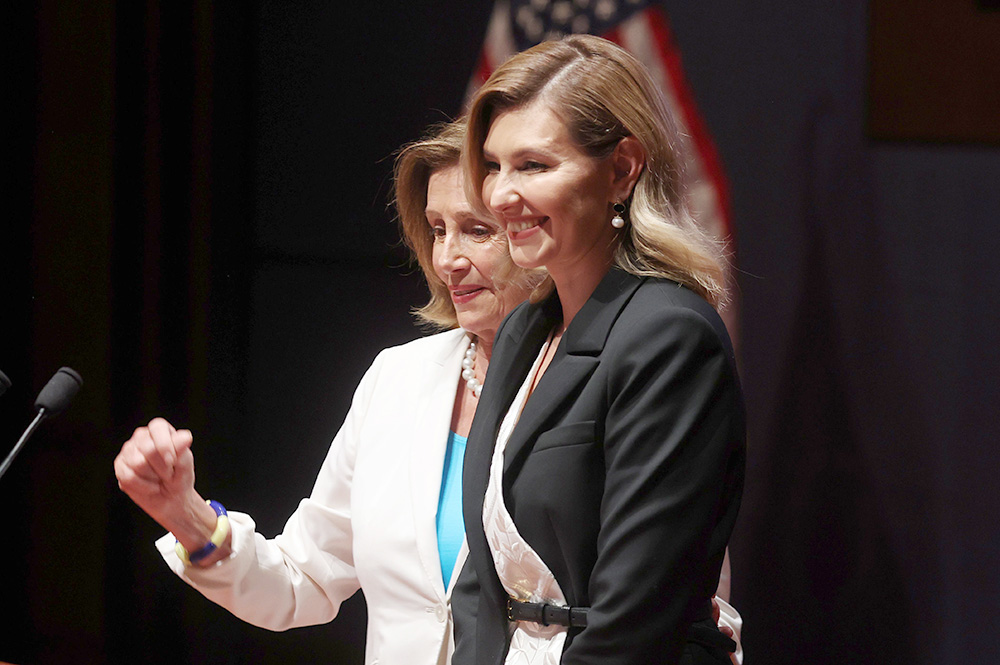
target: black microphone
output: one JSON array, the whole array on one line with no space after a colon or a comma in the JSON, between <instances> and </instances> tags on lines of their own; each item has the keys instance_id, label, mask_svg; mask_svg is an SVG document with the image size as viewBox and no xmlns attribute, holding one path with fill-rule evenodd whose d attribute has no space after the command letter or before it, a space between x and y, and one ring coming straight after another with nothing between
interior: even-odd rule
<instances>
[{"instance_id":1,"label":"black microphone","mask_svg":"<svg viewBox=\"0 0 1000 665\"><path fill-rule=\"evenodd\" d=\"M11 382L9 378L0 370L0 395L4 394L7 389L11 386Z\"/></svg>"},{"instance_id":2,"label":"black microphone","mask_svg":"<svg viewBox=\"0 0 1000 665\"><path fill-rule=\"evenodd\" d=\"M22 435L10 453L0 466L0 479L4 475L16 456L39 425L46 417L56 415L65 410L82 385L83 381L80 375L69 367L61 367L43 388L35 402L35 406L38 411L37 415Z\"/></svg>"}]
</instances>

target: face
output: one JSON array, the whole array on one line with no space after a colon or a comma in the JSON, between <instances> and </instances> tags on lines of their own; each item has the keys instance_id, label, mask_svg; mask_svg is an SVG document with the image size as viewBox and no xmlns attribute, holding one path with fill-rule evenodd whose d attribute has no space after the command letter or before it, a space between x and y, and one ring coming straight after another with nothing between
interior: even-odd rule
<instances>
[{"instance_id":1,"label":"face","mask_svg":"<svg viewBox=\"0 0 1000 665\"><path fill-rule=\"evenodd\" d=\"M501 275L509 275L511 264L503 233L494 222L478 219L467 202L463 187L464 181L461 169L455 166L432 173L428 181L426 215L434 239L432 256L435 273L448 287L461 327L482 339L491 341L503 318L518 304L527 298L530 291L525 284L512 284L500 279Z\"/></svg>"},{"instance_id":2,"label":"face","mask_svg":"<svg viewBox=\"0 0 1000 665\"><path fill-rule=\"evenodd\" d=\"M610 221L618 187L611 158L598 160L582 152L572 140L564 123L547 105L541 101L502 112L491 122L483 148L487 171L482 190L483 199L505 229L514 263L523 267L545 267L558 283L561 276L569 278L581 271L606 270L611 261L615 245L615 231Z\"/></svg>"}]
</instances>

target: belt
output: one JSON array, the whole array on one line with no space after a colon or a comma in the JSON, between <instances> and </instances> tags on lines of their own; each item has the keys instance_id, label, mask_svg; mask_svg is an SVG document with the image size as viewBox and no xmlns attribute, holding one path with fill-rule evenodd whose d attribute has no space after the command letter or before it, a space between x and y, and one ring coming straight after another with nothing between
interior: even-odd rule
<instances>
[{"instance_id":1,"label":"belt","mask_svg":"<svg viewBox=\"0 0 1000 665\"><path fill-rule=\"evenodd\" d=\"M547 626L552 624L570 627L587 627L587 615L589 608L585 607L569 607L557 606L544 603L536 603L520 601L509 597L507 603L507 618L511 621L528 621Z\"/></svg>"},{"instance_id":2,"label":"belt","mask_svg":"<svg viewBox=\"0 0 1000 665\"><path fill-rule=\"evenodd\" d=\"M589 607L569 607L557 606L544 603L533 603L507 598L507 618L511 621L528 621L546 625L560 625L570 627L586 627ZM687 630L686 641L720 649L730 653L735 652L737 646L734 640L719 631L711 620L690 624Z\"/></svg>"}]
</instances>

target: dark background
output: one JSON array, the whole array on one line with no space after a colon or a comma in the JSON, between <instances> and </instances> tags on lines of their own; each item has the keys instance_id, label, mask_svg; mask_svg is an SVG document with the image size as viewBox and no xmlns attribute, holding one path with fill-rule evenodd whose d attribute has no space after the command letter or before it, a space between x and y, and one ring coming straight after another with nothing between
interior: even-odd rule
<instances>
[{"instance_id":1,"label":"dark background","mask_svg":"<svg viewBox=\"0 0 1000 665\"><path fill-rule=\"evenodd\" d=\"M0 438L4 455L30 420L35 394L60 365L80 370L87 384L69 411L43 426L0 483L0 601L8 618L0 627L0 659L23 665L78 662L362 662L364 604L353 598L333 625L274 634L243 624L173 578L150 544L161 531L116 489L111 460L134 427L159 414L194 431L199 490L251 515L265 535L275 535L311 484L356 383L378 349L418 336L407 311L424 297L420 276L408 268L388 206L392 152L429 123L456 114L486 26L490 2L361 3L297 2L212 3L208 0L68 2L38 0L8 7L7 100L15 120L6 126L7 203L0 243L0 366L15 384L0 400ZM1000 149L988 114L963 138L893 122L868 79L903 87L928 78L882 41L885 25L912 36L906 13L878 13L907 3L846 0L824 3L666 2L686 71L729 176L737 236L743 378L750 415L750 455L744 507L732 544L735 604L744 616L747 663L993 663L1000 610L1000 493L993 487L1000 463L998 316L1000 229ZM999 65L974 48L938 63L957 78L985 70L965 87L981 100ZM985 2L951 0L945 4L996 30L1000 15ZM941 29L917 40L941 53L970 35ZM975 103L947 92L937 129Z\"/></svg>"}]
</instances>

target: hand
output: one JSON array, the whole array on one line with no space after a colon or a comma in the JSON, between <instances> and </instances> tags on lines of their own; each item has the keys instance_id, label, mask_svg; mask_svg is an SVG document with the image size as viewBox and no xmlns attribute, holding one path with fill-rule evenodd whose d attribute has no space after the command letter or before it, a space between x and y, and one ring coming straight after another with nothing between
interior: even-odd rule
<instances>
[{"instance_id":1,"label":"hand","mask_svg":"<svg viewBox=\"0 0 1000 665\"><path fill-rule=\"evenodd\" d=\"M124 445L113 463L119 486L135 503L162 526L171 531L187 546L186 541L203 545L205 530L210 536L215 524L215 513L205 505L194 489L195 476L193 455L191 449L193 438L190 431L176 429L164 418L154 418L147 427L138 427Z\"/></svg>"},{"instance_id":2,"label":"hand","mask_svg":"<svg viewBox=\"0 0 1000 665\"><path fill-rule=\"evenodd\" d=\"M720 631L720 632L733 639L735 634L732 628L728 625L720 624L721 614L721 610L719 605L715 596L713 596L711 600L712 610L712 616L713 620L717 625Z\"/></svg>"}]
</instances>

